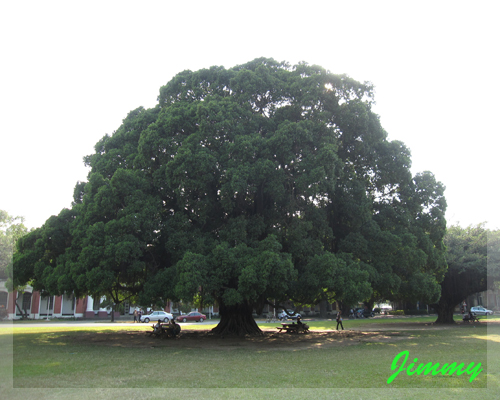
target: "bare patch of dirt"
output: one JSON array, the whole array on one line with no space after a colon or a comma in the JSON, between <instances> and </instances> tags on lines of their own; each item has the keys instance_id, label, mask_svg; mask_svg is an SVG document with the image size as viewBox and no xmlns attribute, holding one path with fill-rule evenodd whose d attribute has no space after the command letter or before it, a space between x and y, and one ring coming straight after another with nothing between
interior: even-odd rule
<instances>
[{"instance_id":1,"label":"bare patch of dirt","mask_svg":"<svg viewBox=\"0 0 500 400\"><path fill-rule=\"evenodd\" d=\"M64 340L85 345L113 347L136 348L156 348L160 347L180 349L209 349L225 351L244 348L259 351L267 351L286 350L293 351L317 348L328 348L338 346L348 346L361 343L389 343L410 338L415 331L442 330L461 328L465 329L480 328L492 324L500 324L496 321L483 321L478 324L469 324L459 323L452 325L445 325L430 323L414 323L410 322L385 324L374 323L363 327L363 330L349 329L341 331L332 330L312 331L306 334L296 334L280 333L270 329L265 329L262 336L254 336L236 337L232 336L224 337L218 336L206 331L183 329L179 337L173 338L158 338L149 336L149 332L129 330L100 332L93 332L85 331L63 336ZM57 340L63 338L59 335Z\"/></svg>"},{"instance_id":2,"label":"bare patch of dirt","mask_svg":"<svg viewBox=\"0 0 500 400\"><path fill-rule=\"evenodd\" d=\"M304 334L292 334L264 331L262 336L232 337L220 337L204 331L197 331L183 330L178 338L159 338L153 337L142 331L124 331L111 332L88 332L69 337L68 339L81 344L133 348L146 348L157 347L193 349L200 348L226 351L244 348L259 351L299 350L351 345L363 342L389 342L408 338L408 335L397 332L389 332L375 331L365 332L352 330L336 331L315 331Z\"/></svg>"}]
</instances>

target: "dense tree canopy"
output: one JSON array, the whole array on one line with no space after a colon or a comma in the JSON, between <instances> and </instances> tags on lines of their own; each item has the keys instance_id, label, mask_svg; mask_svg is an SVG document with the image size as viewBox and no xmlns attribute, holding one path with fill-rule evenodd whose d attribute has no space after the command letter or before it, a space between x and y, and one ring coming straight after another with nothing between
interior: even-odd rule
<instances>
[{"instance_id":1,"label":"dense tree canopy","mask_svg":"<svg viewBox=\"0 0 500 400\"><path fill-rule=\"evenodd\" d=\"M251 315L253 309L260 311L269 299L309 304L332 298L347 303L380 298L436 301L445 268L443 238L445 231L443 186L428 171L411 177L409 150L399 141L389 141L377 115L372 112L373 86L303 63L293 66L264 57L230 69L220 67L180 73L160 89L157 107L150 109L139 108L131 112L112 136L105 135L85 161L90 168L88 182L76 185L73 206L40 230L45 231L52 225L68 231L63 237L68 243L50 245L41 233L34 233L30 243L55 251L50 257L39 255L38 267L31 270L25 264L23 279L31 279L56 291L94 292L136 296L147 305L170 299L187 299L197 295L220 304L221 322L215 330L220 333L259 333Z\"/></svg>"}]
</instances>

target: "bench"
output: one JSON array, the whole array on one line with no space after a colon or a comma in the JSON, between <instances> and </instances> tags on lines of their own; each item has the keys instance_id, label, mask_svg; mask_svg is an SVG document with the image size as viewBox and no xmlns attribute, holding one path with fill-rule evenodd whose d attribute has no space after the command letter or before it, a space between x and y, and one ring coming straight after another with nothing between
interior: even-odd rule
<instances>
[{"instance_id":1,"label":"bench","mask_svg":"<svg viewBox=\"0 0 500 400\"><path fill-rule=\"evenodd\" d=\"M305 333L309 332L309 326L306 324L290 324L282 323L282 327L277 327L278 331L278 333L280 333L284 331L287 333L297 333L301 332Z\"/></svg>"},{"instance_id":2,"label":"bench","mask_svg":"<svg viewBox=\"0 0 500 400\"><path fill-rule=\"evenodd\" d=\"M468 322L466 323L472 322L472 323L476 322L480 322L477 316L474 313L471 317L469 314L465 314L463 317L463 322Z\"/></svg>"},{"instance_id":3,"label":"bench","mask_svg":"<svg viewBox=\"0 0 500 400\"><path fill-rule=\"evenodd\" d=\"M156 325L152 325L152 327L153 331L149 333L150 336L154 336L158 338L168 338L177 336L180 333L181 329L180 325L176 324L175 325L167 324L161 324L159 328L156 327Z\"/></svg>"}]
</instances>

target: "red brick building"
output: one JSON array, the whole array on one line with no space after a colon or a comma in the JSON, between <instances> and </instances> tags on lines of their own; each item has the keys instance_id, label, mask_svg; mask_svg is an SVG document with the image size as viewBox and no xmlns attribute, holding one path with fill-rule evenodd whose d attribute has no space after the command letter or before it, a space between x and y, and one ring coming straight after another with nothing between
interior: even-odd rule
<instances>
[{"instance_id":1,"label":"red brick building","mask_svg":"<svg viewBox=\"0 0 500 400\"><path fill-rule=\"evenodd\" d=\"M6 315L6 319L20 319L24 313L31 319L60 318L101 318L106 319L110 317L111 309L100 307L100 301L95 301L90 295L83 298L77 298L72 294L65 294L61 296L41 296L38 291L34 291L31 287L27 286L23 292L14 291L8 293L4 281L0 281L0 312ZM126 303L124 313L127 315L133 314L134 308ZM172 305L169 301L164 311L171 312ZM115 318L119 317L120 312L115 312Z\"/></svg>"}]
</instances>

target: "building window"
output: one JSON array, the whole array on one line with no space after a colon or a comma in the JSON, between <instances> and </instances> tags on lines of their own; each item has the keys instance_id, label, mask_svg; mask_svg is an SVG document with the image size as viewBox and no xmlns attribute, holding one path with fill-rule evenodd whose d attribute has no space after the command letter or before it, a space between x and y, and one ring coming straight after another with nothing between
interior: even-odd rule
<instances>
[{"instance_id":1,"label":"building window","mask_svg":"<svg viewBox=\"0 0 500 400\"><path fill-rule=\"evenodd\" d=\"M22 308L22 310L30 310L31 306L31 298L32 294L27 292L26 291L23 295Z\"/></svg>"},{"instance_id":2,"label":"building window","mask_svg":"<svg viewBox=\"0 0 500 400\"><path fill-rule=\"evenodd\" d=\"M93 309L94 311L98 311L100 307L100 299L96 297L97 298L93 298Z\"/></svg>"},{"instance_id":3,"label":"building window","mask_svg":"<svg viewBox=\"0 0 500 400\"><path fill-rule=\"evenodd\" d=\"M47 301L48 298L48 308L49 310L53 310L54 302L54 296L49 296L47 297L43 297L43 300L46 301ZM45 302L45 309L47 309L47 305Z\"/></svg>"},{"instance_id":4,"label":"building window","mask_svg":"<svg viewBox=\"0 0 500 400\"><path fill-rule=\"evenodd\" d=\"M6 309L7 307L8 293L6 292L0 292L0 308L4 308Z\"/></svg>"}]
</instances>

